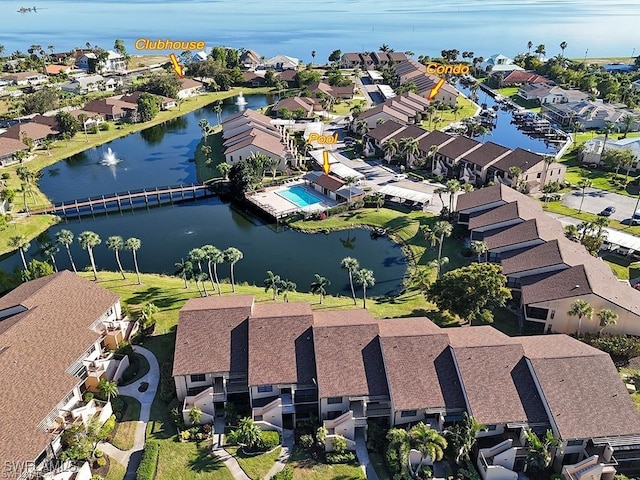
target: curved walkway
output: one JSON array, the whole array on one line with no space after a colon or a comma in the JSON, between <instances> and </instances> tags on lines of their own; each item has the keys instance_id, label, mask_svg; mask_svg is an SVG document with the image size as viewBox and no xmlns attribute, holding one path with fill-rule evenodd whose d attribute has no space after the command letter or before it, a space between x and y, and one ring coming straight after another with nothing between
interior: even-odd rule
<instances>
[{"instance_id":1,"label":"curved walkway","mask_svg":"<svg viewBox=\"0 0 640 480\"><path fill-rule=\"evenodd\" d=\"M134 445L132 449L125 451L120 450L108 443L104 443L100 444L100 448L103 452L123 465L127 466L127 471L124 480L135 480L136 476L136 471L140 461L145 442L146 426L149 420L151 407L157 390L160 377L159 365L155 356L152 352L142 347L135 345L133 348L135 352L140 354L146 358L150 367L149 372L141 378L130 384L125 386L119 387L119 394L132 397L139 401L141 405L140 416L135 432ZM145 392L139 392L138 388L142 382L147 382L149 385Z\"/></svg>"}]
</instances>

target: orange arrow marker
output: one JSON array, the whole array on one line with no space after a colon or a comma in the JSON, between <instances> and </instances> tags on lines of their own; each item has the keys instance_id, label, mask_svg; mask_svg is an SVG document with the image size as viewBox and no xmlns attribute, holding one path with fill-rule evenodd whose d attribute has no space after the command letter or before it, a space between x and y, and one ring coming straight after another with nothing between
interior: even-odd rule
<instances>
[{"instance_id":1,"label":"orange arrow marker","mask_svg":"<svg viewBox=\"0 0 640 480\"><path fill-rule=\"evenodd\" d=\"M175 54L171 53L173 54L170 54L170 59L174 70L180 78L184 78L184 69L179 63L177 58Z\"/></svg>"},{"instance_id":2,"label":"orange arrow marker","mask_svg":"<svg viewBox=\"0 0 640 480\"><path fill-rule=\"evenodd\" d=\"M441 87L444 85L445 81L442 77L438 82L432 89L428 97L428 100L432 100L437 94Z\"/></svg>"},{"instance_id":3,"label":"orange arrow marker","mask_svg":"<svg viewBox=\"0 0 640 480\"><path fill-rule=\"evenodd\" d=\"M330 171L329 154L330 153L326 150L324 151L323 152L323 170L326 176L327 175L328 175Z\"/></svg>"}]
</instances>

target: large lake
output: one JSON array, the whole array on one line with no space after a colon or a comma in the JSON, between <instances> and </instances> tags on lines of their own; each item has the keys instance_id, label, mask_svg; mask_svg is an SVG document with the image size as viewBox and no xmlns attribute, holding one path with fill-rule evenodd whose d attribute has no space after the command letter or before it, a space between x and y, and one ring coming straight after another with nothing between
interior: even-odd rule
<instances>
[{"instance_id":1,"label":"large lake","mask_svg":"<svg viewBox=\"0 0 640 480\"><path fill-rule=\"evenodd\" d=\"M634 0L444 0L370 0L366 1L332 0L317 3L297 0L274 0L269 2L254 0L172 0L157 2L146 0L95 0L88 2L52 0L38 0L36 13L19 14L17 10L23 3L0 2L0 44L5 46L6 52L25 51L31 44L54 45L59 51L84 46L86 42L111 49L115 38L122 38L133 53L136 38L169 38L175 40L204 40L208 44L250 48L265 56L284 54L299 57L305 62L311 61L311 51L317 51L316 61L324 62L331 51L375 50L384 42L398 51L412 50L417 54L438 55L442 49L470 50L485 57L500 52L511 56L526 50L527 41L546 45L548 55L557 55L561 41L568 41L567 56L582 58L588 49L588 56L631 56L633 49L640 54L640 39L636 31L640 21L640 0Z\"/></svg>"}]
</instances>

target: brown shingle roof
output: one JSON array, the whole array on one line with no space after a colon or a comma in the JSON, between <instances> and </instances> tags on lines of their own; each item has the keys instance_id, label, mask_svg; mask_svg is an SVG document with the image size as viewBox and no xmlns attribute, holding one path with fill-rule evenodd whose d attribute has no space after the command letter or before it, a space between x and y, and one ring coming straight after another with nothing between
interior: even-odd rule
<instances>
[{"instance_id":1,"label":"brown shingle roof","mask_svg":"<svg viewBox=\"0 0 640 480\"><path fill-rule=\"evenodd\" d=\"M538 239L548 241L554 239L558 239L564 236L561 224L556 220L544 215L539 215L534 218L515 225L504 228L500 228L486 232L484 236L484 241L490 250L526 242L534 241Z\"/></svg>"},{"instance_id":2,"label":"brown shingle roof","mask_svg":"<svg viewBox=\"0 0 640 480\"><path fill-rule=\"evenodd\" d=\"M451 409L464 408L465 404L460 385L449 347L448 336L436 326L426 319L394 319L380 321L380 340L389 389L395 411L432 408L444 408ZM420 332L428 325L430 332ZM419 374L416 374L416 365L419 365Z\"/></svg>"},{"instance_id":3,"label":"brown shingle roof","mask_svg":"<svg viewBox=\"0 0 640 480\"><path fill-rule=\"evenodd\" d=\"M510 167L516 166L520 168L522 172L524 172L536 165L544 161L544 157L538 154L525 150L521 148L517 148L494 164L493 167L508 173Z\"/></svg>"},{"instance_id":4,"label":"brown shingle roof","mask_svg":"<svg viewBox=\"0 0 640 480\"><path fill-rule=\"evenodd\" d=\"M312 182L332 192L335 192L344 186L345 183L341 180L335 177L328 175L321 175Z\"/></svg>"},{"instance_id":5,"label":"brown shingle roof","mask_svg":"<svg viewBox=\"0 0 640 480\"><path fill-rule=\"evenodd\" d=\"M452 347L470 347L496 345L507 345L517 343L515 339L506 335L498 330L490 326L477 326L470 328L447 328L443 330L449 337L449 342Z\"/></svg>"},{"instance_id":6,"label":"brown shingle roof","mask_svg":"<svg viewBox=\"0 0 640 480\"><path fill-rule=\"evenodd\" d=\"M378 336L378 327L377 323L360 325L334 326L313 326L313 333L318 381L319 397L370 396L388 395L388 391Z\"/></svg>"},{"instance_id":7,"label":"brown shingle roof","mask_svg":"<svg viewBox=\"0 0 640 480\"><path fill-rule=\"evenodd\" d=\"M311 112L316 101L309 97L289 97L282 99L273 107L273 111L278 111L283 108L286 108L293 112L294 111L301 108L307 113Z\"/></svg>"},{"instance_id":8,"label":"brown shingle roof","mask_svg":"<svg viewBox=\"0 0 640 480\"><path fill-rule=\"evenodd\" d=\"M315 326L330 326L353 325L360 325L373 323L377 323L377 320L370 314L368 310L360 309L350 310L347 316L344 311L332 311L326 310L313 312Z\"/></svg>"},{"instance_id":9,"label":"brown shingle roof","mask_svg":"<svg viewBox=\"0 0 640 480\"><path fill-rule=\"evenodd\" d=\"M543 405L523 356L524 352L520 344L472 347L455 347L453 351L467 399L470 412L479 422L487 425L517 422L539 423L548 421Z\"/></svg>"},{"instance_id":10,"label":"brown shingle roof","mask_svg":"<svg viewBox=\"0 0 640 480\"><path fill-rule=\"evenodd\" d=\"M522 344L527 358L532 359L540 359L563 358L602 355L608 356L607 354L587 344L567 335L561 334L549 334L547 335L535 335L518 337L518 341Z\"/></svg>"},{"instance_id":11,"label":"brown shingle roof","mask_svg":"<svg viewBox=\"0 0 640 480\"><path fill-rule=\"evenodd\" d=\"M525 197L514 202L499 206L490 210L475 213L470 216L469 221L469 230L490 226L498 223L516 219L529 220L534 218L538 215L544 214L540 203L527 197Z\"/></svg>"},{"instance_id":12,"label":"brown shingle roof","mask_svg":"<svg viewBox=\"0 0 640 480\"><path fill-rule=\"evenodd\" d=\"M480 207L498 202L508 203L522 197L524 195L503 184L498 184L491 186L482 188L466 193L459 195L456 202L456 211L463 211L469 209Z\"/></svg>"},{"instance_id":13,"label":"brown shingle roof","mask_svg":"<svg viewBox=\"0 0 640 480\"><path fill-rule=\"evenodd\" d=\"M439 149L438 153L446 157L455 159L467 153L472 149L479 148L482 144L472 139L462 136L456 138L452 141L443 146Z\"/></svg>"},{"instance_id":14,"label":"brown shingle roof","mask_svg":"<svg viewBox=\"0 0 640 480\"><path fill-rule=\"evenodd\" d=\"M179 81L181 85L181 90L184 90L194 88L202 87L203 83L192 79L184 77L185 78L180 78Z\"/></svg>"},{"instance_id":15,"label":"brown shingle roof","mask_svg":"<svg viewBox=\"0 0 640 480\"><path fill-rule=\"evenodd\" d=\"M4 137L3 135L0 135L0 156L4 156L14 154L18 151L25 150L28 148L22 141L11 138Z\"/></svg>"},{"instance_id":16,"label":"brown shingle roof","mask_svg":"<svg viewBox=\"0 0 640 480\"><path fill-rule=\"evenodd\" d=\"M469 162L481 167L484 167L497 159L510 152L510 149L492 142L487 142L477 149L465 155L461 160Z\"/></svg>"},{"instance_id":17,"label":"brown shingle roof","mask_svg":"<svg viewBox=\"0 0 640 480\"><path fill-rule=\"evenodd\" d=\"M402 140L400 139L409 137L411 138L418 139L429 134L427 131L421 128L414 125L408 125L406 129L398 133L392 137L398 143Z\"/></svg>"},{"instance_id":18,"label":"brown shingle roof","mask_svg":"<svg viewBox=\"0 0 640 480\"><path fill-rule=\"evenodd\" d=\"M531 362L534 372L561 438L565 440L634 434L640 433L640 417L613 363L608 355L599 353L591 356L582 355L570 358L532 358Z\"/></svg>"},{"instance_id":19,"label":"brown shingle roof","mask_svg":"<svg viewBox=\"0 0 640 480\"><path fill-rule=\"evenodd\" d=\"M285 153L285 147L280 141L280 139L267 133L261 131L254 136L248 135L246 141L237 143L228 147L225 151L225 155L248 146L253 146L262 149L275 155L276 156L284 157Z\"/></svg>"},{"instance_id":20,"label":"brown shingle roof","mask_svg":"<svg viewBox=\"0 0 640 480\"><path fill-rule=\"evenodd\" d=\"M384 104L381 104L377 106L362 113L358 117L358 119L364 119L372 117L385 113L394 118L404 123L408 123L409 118L405 113L398 110L390 107Z\"/></svg>"},{"instance_id":21,"label":"brown shingle roof","mask_svg":"<svg viewBox=\"0 0 640 480\"><path fill-rule=\"evenodd\" d=\"M556 265L564 264L568 267L582 264L590 254L580 245L567 239L560 238L525 250L507 254L501 258L501 262L503 269L505 275Z\"/></svg>"},{"instance_id":22,"label":"brown shingle roof","mask_svg":"<svg viewBox=\"0 0 640 480\"><path fill-rule=\"evenodd\" d=\"M427 135L423 137L419 140L419 148L423 153L428 153L432 146L436 146L440 147L446 144L453 142L456 137L454 137L438 130L434 130Z\"/></svg>"},{"instance_id":23,"label":"brown shingle roof","mask_svg":"<svg viewBox=\"0 0 640 480\"><path fill-rule=\"evenodd\" d=\"M255 385L290 384L290 383L309 384L316 377L313 344L312 328L313 318L310 305L304 301L294 303L260 303L256 304L249 322L249 359L248 380L250 386Z\"/></svg>"},{"instance_id":24,"label":"brown shingle roof","mask_svg":"<svg viewBox=\"0 0 640 480\"><path fill-rule=\"evenodd\" d=\"M68 271L58 273L21 285L0 300L0 310L20 303L29 309L16 321L7 318L0 323L11 320L12 326L5 328L0 337L0 347L6 348L0 356L0 421L3 431L0 441L0 458L20 463L34 460L51 440L50 435L36 427L81 380L65 371L77 360L100 338L100 334L88 328L120 299L113 293Z\"/></svg>"},{"instance_id":25,"label":"brown shingle roof","mask_svg":"<svg viewBox=\"0 0 640 480\"><path fill-rule=\"evenodd\" d=\"M564 298L569 298L583 296L592 293L592 289L590 285L583 265L578 265L550 275L536 276L529 277L523 280L522 285L522 300L524 305L531 304Z\"/></svg>"},{"instance_id":26,"label":"brown shingle roof","mask_svg":"<svg viewBox=\"0 0 640 480\"><path fill-rule=\"evenodd\" d=\"M8 128L2 135L3 137L10 138L17 140L21 140L25 136L34 140L41 140L51 135L55 135L59 133L58 129L47 124L31 122L23 123L16 124Z\"/></svg>"},{"instance_id":27,"label":"brown shingle roof","mask_svg":"<svg viewBox=\"0 0 640 480\"><path fill-rule=\"evenodd\" d=\"M380 141L392 135L397 132L406 128L407 127L396 122L392 120L388 120L383 123L377 126L365 135L369 137Z\"/></svg>"},{"instance_id":28,"label":"brown shingle roof","mask_svg":"<svg viewBox=\"0 0 640 480\"><path fill-rule=\"evenodd\" d=\"M201 373L233 372L242 375L247 375L247 319L251 312L253 298L250 294L224 297L213 296L188 300L180 312L177 330L173 370L173 376Z\"/></svg>"}]
</instances>

